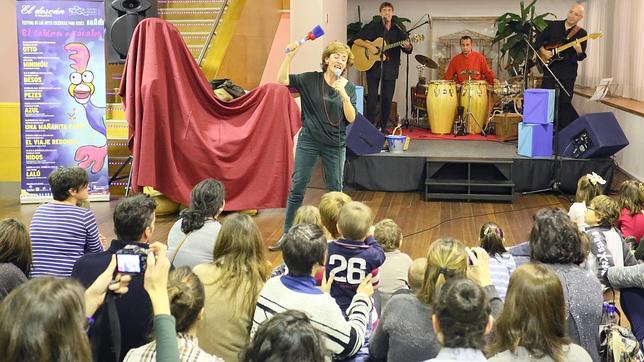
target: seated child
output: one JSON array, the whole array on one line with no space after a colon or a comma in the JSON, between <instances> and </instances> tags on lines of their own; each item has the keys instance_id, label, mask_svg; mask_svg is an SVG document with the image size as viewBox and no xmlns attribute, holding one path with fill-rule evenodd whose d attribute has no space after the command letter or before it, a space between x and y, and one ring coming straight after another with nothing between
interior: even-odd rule
<instances>
[{"instance_id":1,"label":"seated child","mask_svg":"<svg viewBox=\"0 0 644 362\"><path fill-rule=\"evenodd\" d=\"M402 289L409 289L408 276L409 269L412 264L412 260L407 254L400 251L403 238L402 232L399 226L391 219L383 219L375 225L374 236L384 250L386 258L379 270L380 278L380 283L378 290L381 300L381 308L384 308L387 302L396 291Z\"/></svg>"},{"instance_id":2,"label":"seated child","mask_svg":"<svg viewBox=\"0 0 644 362\"><path fill-rule=\"evenodd\" d=\"M569 210L568 215L577 226L580 231L583 231L587 225L584 220L585 211L591 200L595 197L602 194L602 187L606 182L602 177L593 172L579 178L577 185L577 190L575 196L575 201L571 206Z\"/></svg>"},{"instance_id":3,"label":"seated child","mask_svg":"<svg viewBox=\"0 0 644 362\"><path fill-rule=\"evenodd\" d=\"M501 299L504 300L507 290L511 273L516 269L516 264L513 255L507 252L504 243L503 231L498 225L492 222L488 222L483 224L480 230L480 247L484 249L489 255L489 265L493 284L495 285Z\"/></svg>"},{"instance_id":4,"label":"seated child","mask_svg":"<svg viewBox=\"0 0 644 362\"><path fill-rule=\"evenodd\" d=\"M620 215L616 225L620 230L624 238L631 237L635 238L635 249L644 235L644 190L641 183L633 180L623 181L620 187L618 204L620 209Z\"/></svg>"}]
</instances>

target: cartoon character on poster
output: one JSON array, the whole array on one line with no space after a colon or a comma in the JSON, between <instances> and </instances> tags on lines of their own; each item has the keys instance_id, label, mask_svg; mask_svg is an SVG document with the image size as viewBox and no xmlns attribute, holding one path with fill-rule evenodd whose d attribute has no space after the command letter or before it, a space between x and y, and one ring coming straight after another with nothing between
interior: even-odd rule
<instances>
[{"instance_id":1,"label":"cartoon character on poster","mask_svg":"<svg viewBox=\"0 0 644 362\"><path fill-rule=\"evenodd\" d=\"M89 50L85 44L78 42L73 42L65 45L64 48L70 54L69 58L73 63L69 66L74 70L69 77L71 83L68 88L68 92L72 98L84 108L87 120L91 127L105 137L105 142L102 146L88 145L80 146L75 153L75 160L79 166L85 169L91 170L92 173L98 173L103 167L107 154L107 149L106 126L103 118L104 112L104 108L98 107L92 103L91 98L95 90L95 85L93 84L94 76L93 72L87 68L90 58L90 54Z\"/></svg>"}]
</instances>

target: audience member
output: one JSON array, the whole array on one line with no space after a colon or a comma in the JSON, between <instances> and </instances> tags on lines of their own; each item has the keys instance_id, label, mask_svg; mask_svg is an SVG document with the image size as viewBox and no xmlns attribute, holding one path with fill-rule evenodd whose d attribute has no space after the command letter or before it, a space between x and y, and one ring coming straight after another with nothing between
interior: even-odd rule
<instances>
[{"instance_id":1,"label":"audience member","mask_svg":"<svg viewBox=\"0 0 644 362\"><path fill-rule=\"evenodd\" d=\"M403 237L400 227L391 219L383 219L375 225L374 233L374 237L383 249L385 253L385 261L379 269L380 279L380 283L377 292L380 297L381 308L384 308L387 302L396 291L402 289L409 289L408 274L413 260L405 253L400 250L402 245Z\"/></svg>"},{"instance_id":2,"label":"audience member","mask_svg":"<svg viewBox=\"0 0 644 362\"><path fill-rule=\"evenodd\" d=\"M582 269L577 265L586 257L582 250L580 232L565 212L555 208L545 208L538 211L534 218L534 223L530 235L531 257L534 261L549 264L557 274L565 291L568 328L568 334L573 342L581 346L590 354L594 362L599 360L598 347L598 333L602 312L602 288L597 278L587 271Z\"/></svg>"},{"instance_id":3,"label":"audience member","mask_svg":"<svg viewBox=\"0 0 644 362\"><path fill-rule=\"evenodd\" d=\"M175 222L168 234L168 254L172 263L175 267L187 265L192 268L196 265L212 261L212 253L221 225L217 218L224 208L225 202L225 195L223 183L213 179L205 179L196 185L191 192L191 206L181 212L181 218Z\"/></svg>"},{"instance_id":4,"label":"audience member","mask_svg":"<svg viewBox=\"0 0 644 362\"><path fill-rule=\"evenodd\" d=\"M621 231L623 237L634 237L637 245L644 236L644 195L641 182L631 180L627 180L621 184L619 192L619 201L620 215L617 224L617 226Z\"/></svg>"},{"instance_id":5,"label":"audience member","mask_svg":"<svg viewBox=\"0 0 644 362\"><path fill-rule=\"evenodd\" d=\"M341 236L337 228L340 211L343 206L353 201L350 196L342 192L336 191L326 193L322 196L318 207L321 215L322 224L328 233L331 240L338 240Z\"/></svg>"},{"instance_id":6,"label":"audience member","mask_svg":"<svg viewBox=\"0 0 644 362\"><path fill-rule=\"evenodd\" d=\"M343 206L338 217L338 231L343 237L328 244L328 252L325 273L327 280L333 275L334 282L331 287L330 293L344 313L351 303L356 292L357 287L367 275L372 275L372 282L376 287L379 282L378 268L384 263L385 255L383 250L373 236L373 216L370 208L362 203L358 202L351 202Z\"/></svg>"},{"instance_id":7,"label":"audience member","mask_svg":"<svg viewBox=\"0 0 644 362\"><path fill-rule=\"evenodd\" d=\"M531 261L531 256L530 245L527 241L515 245L509 248L508 249L508 253L512 255L514 260L517 267L522 265Z\"/></svg>"},{"instance_id":8,"label":"audience member","mask_svg":"<svg viewBox=\"0 0 644 362\"><path fill-rule=\"evenodd\" d=\"M253 312L258 295L270 272L270 265L264 255L262 239L258 227L249 215L242 214L231 214L225 218L217 238L213 252L213 262L195 266L194 271L205 286L205 312L203 322L198 324L197 333L201 347L208 353L218 356L227 361L235 361L239 359L238 353L248 344ZM216 333L212 332L216 327Z\"/></svg>"},{"instance_id":9,"label":"audience member","mask_svg":"<svg viewBox=\"0 0 644 362\"><path fill-rule=\"evenodd\" d=\"M31 245L29 234L25 226L19 220L11 218L7 218L0 221L0 301L15 288L26 281L28 276L32 258Z\"/></svg>"},{"instance_id":10,"label":"audience member","mask_svg":"<svg viewBox=\"0 0 644 362\"><path fill-rule=\"evenodd\" d=\"M629 250L628 246L624 243L618 230L613 226L619 216L619 208L616 201L607 196L601 195L594 198L587 209L585 221L588 226L586 232L588 239L591 253L595 256L597 263L597 276L599 281L603 283L603 276L610 266L628 266L637 264L637 262Z\"/></svg>"},{"instance_id":11,"label":"audience member","mask_svg":"<svg viewBox=\"0 0 644 362\"><path fill-rule=\"evenodd\" d=\"M561 283L556 273L545 264L534 263L521 265L511 276L507 297L502 311L494 325L491 341L487 349L491 361L533 361L592 362L591 357L582 347L572 343L568 337L567 332L565 298Z\"/></svg>"},{"instance_id":12,"label":"audience member","mask_svg":"<svg viewBox=\"0 0 644 362\"><path fill-rule=\"evenodd\" d=\"M0 349L3 355L2 360L11 361L91 361L92 355L86 332L92 321L90 317L103 302L108 291L119 295L127 292L130 277L117 274L114 280L111 280L117 265L113 257L109 264L92 285L85 291L76 280L45 277L31 280L17 287L0 304Z\"/></svg>"},{"instance_id":13,"label":"audience member","mask_svg":"<svg viewBox=\"0 0 644 362\"><path fill-rule=\"evenodd\" d=\"M427 267L427 257L421 257L413 260L411 265L409 269L408 276L410 291L416 293L421 290L423 285L424 277ZM404 293L404 289L398 292Z\"/></svg>"},{"instance_id":14,"label":"audience member","mask_svg":"<svg viewBox=\"0 0 644 362\"><path fill-rule=\"evenodd\" d=\"M324 343L325 339L321 332L315 329L310 320L305 313L295 310L288 310L274 315L260 326L251 342L246 348L241 358L242 362L287 361L310 362L326 362L328 354Z\"/></svg>"},{"instance_id":15,"label":"audience member","mask_svg":"<svg viewBox=\"0 0 644 362\"><path fill-rule=\"evenodd\" d=\"M108 298L106 305L97 311L95 326L89 333L90 340L95 361L114 361L116 357L121 361L130 349L135 348L147 343L147 338L152 330L152 311L149 297L144 290L142 275L133 275L129 292L120 298ZM155 227L155 213L156 205L153 199L143 194L121 199L113 213L114 229L117 239L112 241L111 245L105 252L85 255L78 260L73 268L72 277L78 279L83 285L87 286L94 282L100 273L108 264L117 251L125 248L134 250L138 248L147 251L151 236ZM113 337L120 335L120 346L115 343L119 340ZM121 326L116 330L112 330L113 326Z\"/></svg>"},{"instance_id":16,"label":"audience member","mask_svg":"<svg viewBox=\"0 0 644 362\"><path fill-rule=\"evenodd\" d=\"M610 267L604 275L604 283L611 288L620 289L620 305L631 326L631 329L636 338L640 341L640 346L644 346L644 308L641 307L644 305L644 262L633 266L619 267Z\"/></svg>"},{"instance_id":17,"label":"audience member","mask_svg":"<svg viewBox=\"0 0 644 362\"><path fill-rule=\"evenodd\" d=\"M481 227L479 237L480 247L484 249L489 255L490 270L492 281L496 288L501 299L505 300L509 280L511 273L517 268L512 254L508 253L504 245L505 240L503 234L503 230L496 224L492 222L486 222Z\"/></svg>"},{"instance_id":18,"label":"audience member","mask_svg":"<svg viewBox=\"0 0 644 362\"><path fill-rule=\"evenodd\" d=\"M485 291L475 281L465 278L452 278L447 280L438 294L433 306L432 323L436 335L442 346L437 356L429 361L485 361L486 359L482 351L485 343L483 337L491 331L494 318L490 315L491 308Z\"/></svg>"},{"instance_id":19,"label":"audience member","mask_svg":"<svg viewBox=\"0 0 644 362\"><path fill-rule=\"evenodd\" d=\"M371 357L379 361L420 361L435 357L439 353L440 346L429 317L432 313L432 304L438 291L446 280L457 277L464 277L469 274L475 279L480 281L484 287L487 298L492 306L493 315L497 315L502 307L502 303L491 280L487 253L482 248L475 248L476 254L467 251L460 241L448 238L435 240L429 247L426 260L426 267L422 287L416 290L416 294L394 294L384 309L379 323L371 338L369 349ZM474 263L468 267L468 258Z\"/></svg>"},{"instance_id":20,"label":"audience member","mask_svg":"<svg viewBox=\"0 0 644 362\"><path fill-rule=\"evenodd\" d=\"M374 293L370 276L365 277L358 286L346 311L347 319L334 299L328 294L329 284L334 282L333 277L323 284L323 291L316 287L313 276L319 269L324 269L327 241L323 231L318 225L299 224L292 227L284 238L282 253L290 274L268 280L260 293L253 318L253 327L251 332L257 340L260 329L268 330L263 325L269 322L275 314L288 310L298 310L306 313L313 324L324 336L325 348L337 358L352 356L362 347L367 327L369 311L372 307L370 296Z\"/></svg>"},{"instance_id":21,"label":"audience member","mask_svg":"<svg viewBox=\"0 0 644 362\"><path fill-rule=\"evenodd\" d=\"M602 185L606 184L605 180L594 172L580 177L577 184L577 188L575 196L575 202L570 207L568 214L569 216L581 232L588 226L585 222L585 215L586 209L590 204L591 200L595 197L603 194L602 189Z\"/></svg>"},{"instance_id":22,"label":"audience member","mask_svg":"<svg viewBox=\"0 0 644 362\"><path fill-rule=\"evenodd\" d=\"M329 236L322 224L320 213L318 208L314 206L310 205L304 205L297 209L293 222L293 225L302 224L311 224L320 226L325 231L325 235ZM286 274L288 273L288 269L285 263L283 262L275 268L273 270L271 273L271 277L274 277ZM321 282L322 278L322 272L318 279L316 275L316 280Z\"/></svg>"},{"instance_id":23,"label":"audience member","mask_svg":"<svg viewBox=\"0 0 644 362\"><path fill-rule=\"evenodd\" d=\"M101 253L104 249L93 211L77 206L78 203L88 199L88 189L89 179L85 170L79 167L61 167L53 171L48 178L54 200L39 206L34 213L30 227L30 235L32 243L32 268L30 274L31 278L44 276L69 277L75 262L86 253Z\"/></svg>"},{"instance_id":24,"label":"audience member","mask_svg":"<svg viewBox=\"0 0 644 362\"><path fill-rule=\"evenodd\" d=\"M183 266L171 272L168 278L168 284L167 291L172 315L175 319L176 331L180 361L185 362L218 361L224 362L220 358L212 356L199 348L196 333L198 322L203 319L204 305L205 298L203 285L197 276L192 272L188 266ZM130 350L123 361L145 361L152 362L156 361L156 340L143 346Z\"/></svg>"}]
</instances>

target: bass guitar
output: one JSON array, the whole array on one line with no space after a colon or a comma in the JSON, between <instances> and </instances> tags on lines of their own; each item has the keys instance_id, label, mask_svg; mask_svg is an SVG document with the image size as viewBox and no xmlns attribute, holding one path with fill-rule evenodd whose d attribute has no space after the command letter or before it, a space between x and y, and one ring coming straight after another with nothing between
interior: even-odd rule
<instances>
[{"instance_id":1,"label":"bass guitar","mask_svg":"<svg viewBox=\"0 0 644 362\"><path fill-rule=\"evenodd\" d=\"M563 59L559 54L569 48L573 47L577 42L582 43L590 39L597 39L603 37L603 33L597 32L599 33L593 33L583 37L562 45L561 43L557 44L547 45L544 46L545 51L541 50L540 51L539 57L547 64ZM547 54L546 51L551 51L552 55Z\"/></svg>"},{"instance_id":2,"label":"bass guitar","mask_svg":"<svg viewBox=\"0 0 644 362\"><path fill-rule=\"evenodd\" d=\"M367 48L354 44L351 49L351 50L354 55L354 67L359 71L366 71L372 68L375 63L381 60L381 54L388 50L399 46L408 41L414 43L424 40L424 34L412 34L409 39L389 44L387 44L381 36L373 41L363 40L366 42L374 46L378 49L377 53L371 53ZM386 55L382 58L385 60L387 59Z\"/></svg>"}]
</instances>

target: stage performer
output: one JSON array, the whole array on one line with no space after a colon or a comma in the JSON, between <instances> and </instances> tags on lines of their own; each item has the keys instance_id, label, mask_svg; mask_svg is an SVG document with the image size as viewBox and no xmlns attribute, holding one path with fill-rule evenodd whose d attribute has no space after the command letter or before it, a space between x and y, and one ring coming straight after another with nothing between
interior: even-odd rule
<instances>
[{"instance_id":1,"label":"stage performer","mask_svg":"<svg viewBox=\"0 0 644 362\"><path fill-rule=\"evenodd\" d=\"M570 96L566 95L564 91L560 89L558 100L558 130L563 129L579 116L571 103L572 97L574 93L574 85L577 77L578 63L586 58L586 42L580 43L578 39L587 36L587 31L577 25L579 21L583 18L584 8L581 4L574 4L570 9L565 20L559 21L551 21L543 32L537 35L536 42L534 46L539 52L542 58L549 59L553 58L553 53L545 48L548 45L561 44L575 42L574 46L565 50L558 54L561 59L553 60L549 66L553 73L559 80ZM548 71L544 69L544 75L542 88L551 89L555 89L556 81L552 77Z\"/></svg>"},{"instance_id":2,"label":"stage performer","mask_svg":"<svg viewBox=\"0 0 644 362\"><path fill-rule=\"evenodd\" d=\"M347 45L341 42L331 42L322 53L322 72L309 72L298 74L289 74L290 63L299 48L297 43L288 44L289 50L279 69L278 82L295 89L300 93L302 113L302 126L297 143L295 154L295 165L291 180L291 187L287 202L284 235L290 229L295 213L302 203L307 185L314 167L321 156L327 191L341 191L345 158L345 127L354 121L356 114L356 98L355 85L342 76L348 66L353 64L353 55ZM280 250L283 236L274 244L269 246L269 250Z\"/></svg>"},{"instance_id":3,"label":"stage performer","mask_svg":"<svg viewBox=\"0 0 644 362\"><path fill-rule=\"evenodd\" d=\"M399 47L393 47L385 52L385 61L375 63L366 73L368 91L367 96L367 106L366 117L385 133L390 112L396 83L399 73L401 51L410 54L414 48L410 42L405 42ZM373 54L378 54L379 51L377 47L367 42L382 37L387 44L406 40L410 37L403 25L392 21L394 14L394 8L392 4L384 1L379 8L379 17L362 28L358 34L354 44L367 48ZM376 119L379 89L381 77L381 63L385 63L382 72L382 92L380 96L380 120Z\"/></svg>"},{"instance_id":4,"label":"stage performer","mask_svg":"<svg viewBox=\"0 0 644 362\"><path fill-rule=\"evenodd\" d=\"M455 80L457 84L460 84L468 79L468 71L471 72L471 80L480 80L485 79L490 85L497 82L495 74L490 68L484 55L473 50L472 47L473 42L471 37L467 35L460 37L460 45L462 52L452 58L444 75L444 80Z\"/></svg>"}]
</instances>

